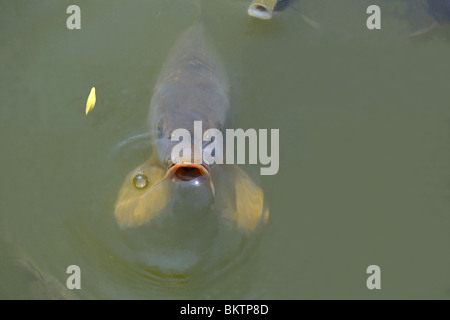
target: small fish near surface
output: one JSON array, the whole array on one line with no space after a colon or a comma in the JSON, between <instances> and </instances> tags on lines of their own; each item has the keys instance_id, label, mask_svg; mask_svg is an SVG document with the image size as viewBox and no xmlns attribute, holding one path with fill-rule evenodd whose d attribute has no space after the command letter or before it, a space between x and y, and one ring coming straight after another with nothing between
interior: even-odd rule
<instances>
[{"instance_id":1,"label":"small fish near surface","mask_svg":"<svg viewBox=\"0 0 450 320\"><path fill-rule=\"evenodd\" d=\"M271 19L275 10L281 10L285 8L290 0L253 0L248 9L248 14L253 17L264 20L268 20Z\"/></svg>"},{"instance_id":2,"label":"small fish near surface","mask_svg":"<svg viewBox=\"0 0 450 320\"><path fill-rule=\"evenodd\" d=\"M240 251L243 245L267 220L268 210L265 206L263 192L238 165L223 164L212 164L192 161L191 155L181 157L178 162L172 163L171 152L178 142L171 140L172 131L181 128L189 130L194 138L193 129L194 121L202 121L204 130L214 128L222 131L229 123L230 106L228 95L228 81L223 65L214 52L207 44L204 28L199 22L182 34L174 46L155 87L150 107L149 122L153 153L150 159L130 172L120 190L115 206L115 219L125 235L125 241L134 252L138 252L147 267L159 274L187 274L194 270L198 272L224 261L229 261L231 256ZM193 139L192 150L197 146L204 147L206 143Z\"/></svg>"},{"instance_id":3,"label":"small fish near surface","mask_svg":"<svg viewBox=\"0 0 450 320\"><path fill-rule=\"evenodd\" d=\"M254 0L249 6L247 10L249 16L259 19L264 20L268 20L272 19L274 12L282 11L293 4L294 0ZM320 24L301 13L299 13L300 17L308 24L312 27L318 29L320 28Z\"/></svg>"}]
</instances>

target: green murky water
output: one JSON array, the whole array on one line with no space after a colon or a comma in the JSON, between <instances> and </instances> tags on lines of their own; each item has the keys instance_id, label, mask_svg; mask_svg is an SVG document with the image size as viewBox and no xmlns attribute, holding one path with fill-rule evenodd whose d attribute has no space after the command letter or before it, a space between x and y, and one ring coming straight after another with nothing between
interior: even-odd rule
<instances>
[{"instance_id":1,"label":"green murky water","mask_svg":"<svg viewBox=\"0 0 450 320\"><path fill-rule=\"evenodd\" d=\"M196 20L198 9L191 1L80 1L82 30L70 31L66 27L68 1L0 1L0 236L0 298L37 298L28 288L32 277L15 263L15 251L33 263L47 279L65 285L67 265L77 264L82 269L82 289L72 293L79 298L288 298L449 298L450 292L450 97L449 28L420 39L408 39L408 34L432 23L427 14L408 13L404 2L341 0L306 0L276 15L271 22L256 21L245 14L249 1L202 1L202 16L228 71L231 87L231 101L236 117L235 128L280 128L280 170L276 176L262 176L262 184L271 209L270 222L251 248L235 259L234 265L214 277L214 270L200 282L177 278L159 282L137 263L135 255L126 250L113 215L115 199L127 173L150 156L152 148L141 141L119 146L126 139L145 132L148 107L156 78L175 39ZM382 8L382 30L370 31L365 27L367 5L377 2ZM373 264L380 265L382 289L371 291L366 288L366 268ZM83 114L87 96L93 85L97 88L97 106L87 117ZM299 11L321 24L318 30L299 17Z\"/></svg>"}]
</instances>

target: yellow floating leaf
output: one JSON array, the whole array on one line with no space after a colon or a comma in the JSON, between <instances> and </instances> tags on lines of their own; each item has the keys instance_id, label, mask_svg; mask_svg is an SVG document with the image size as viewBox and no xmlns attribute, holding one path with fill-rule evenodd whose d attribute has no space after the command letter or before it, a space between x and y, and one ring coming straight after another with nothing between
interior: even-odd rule
<instances>
[{"instance_id":1,"label":"yellow floating leaf","mask_svg":"<svg viewBox=\"0 0 450 320\"><path fill-rule=\"evenodd\" d=\"M86 115L94 108L96 101L95 87L92 87L92 88L88 97L86 105Z\"/></svg>"}]
</instances>

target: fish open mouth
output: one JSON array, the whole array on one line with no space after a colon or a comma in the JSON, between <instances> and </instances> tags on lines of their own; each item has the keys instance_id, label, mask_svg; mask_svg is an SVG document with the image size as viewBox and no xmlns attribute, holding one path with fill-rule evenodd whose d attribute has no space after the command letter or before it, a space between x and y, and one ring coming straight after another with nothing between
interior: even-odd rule
<instances>
[{"instance_id":1,"label":"fish open mouth","mask_svg":"<svg viewBox=\"0 0 450 320\"><path fill-rule=\"evenodd\" d=\"M209 168L201 164L193 163L181 163L177 164L170 164L166 176L173 180L186 181L190 181L203 176L209 176Z\"/></svg>"},{"instance_id":2,"label":"fish open mouth","mask_svg":"<svg viewBox=\"0 0 450 320\"><path fill-rule=\"evenodd\" d=\"M214 186L212 182L209 170L210 170L209 166L205 164L194 163L188 162L184 162L176 164L170 163L166 174L162 180L169 179L175 182L188 182L192 181L197 183L194 184L199 184L200 177L209 180L210 185L213 195L215 195Z\"/></svg>"},{"instance_id":3,"label":"fish open mouth","mask_svg":"<svg viewBox=\"0 0 450 320\"><path fill-rule=\"evenodd\" d=\"M256 3L252 3L249 7L248 10L248 14L253 17L265 20L268 20L272 18L272 14L273 14L272 10L267 6L263 4Z\"/></svg>"},{"instance_id":4,"label":"fish open mouth","mask_svg":"<svg viewBox=\"0 0 450 320\"><path fill-rule=\"evenodd\" d=\"M194 179L203 175L202 170L196 167L190 167L180 166L174 173L174 178L175 178L181 181L190 181Z\"/></svg>"}]
</instances>

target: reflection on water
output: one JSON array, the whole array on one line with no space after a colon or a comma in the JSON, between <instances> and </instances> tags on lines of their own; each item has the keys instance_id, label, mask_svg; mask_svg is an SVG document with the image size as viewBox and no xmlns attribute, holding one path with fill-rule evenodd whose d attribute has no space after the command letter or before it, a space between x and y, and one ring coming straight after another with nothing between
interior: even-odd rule
<instances>
[{"instance_id":1,"label":"reflection on water","mask_svg":"<svg viewBox=\"0 0 450 320\"><path fill-rule=\"evenodd\" d=\"M138 1L78 1L82 11L82 30L66 30L66 4L23 0L0 2L0 134L1 148L0 231L2 237L0 267L0 298L33 297L28 285L37 277L14 262L18 251L46 279L65 285L67 265L77 264L82 269L82 290L73 293L80 298L448 298L450 288L448 247L449 243L450 110L448 106L450 75L448 30L444 25L429 35L412 40L408 34L429 26L434 19L419 6L409 6L407 1L303 0L275 15L271 21L258 21L247 16L248 1L201 1L203 18L229 73L235 128L280 128L280 170L277 175L260 178L272 211L266 229L229 262L202 275L186 278L179 274L163 274L142 264L140 255L128 248L113 215L117 194L128 172L150 157L152 149L146 142L146 118L154 84L173 42L196 19L197 9L191 2L154 0L145 4ZM370 32L365 26L367 5L378 4L382 7L382 30ZM375 292L366 289L366 268L375 263L382 269L382 290ZM85 117L86 96L95 85L97 97L96 107ZM315 29L298 16L300 12L321 25Z\"/></svg>"}]
</instances>

